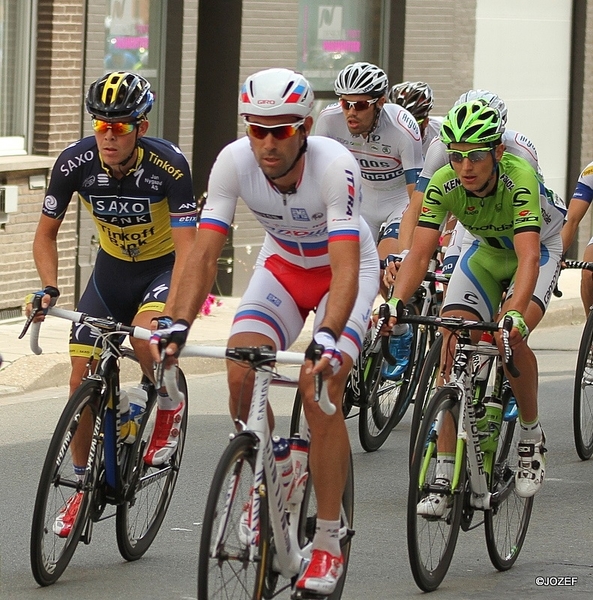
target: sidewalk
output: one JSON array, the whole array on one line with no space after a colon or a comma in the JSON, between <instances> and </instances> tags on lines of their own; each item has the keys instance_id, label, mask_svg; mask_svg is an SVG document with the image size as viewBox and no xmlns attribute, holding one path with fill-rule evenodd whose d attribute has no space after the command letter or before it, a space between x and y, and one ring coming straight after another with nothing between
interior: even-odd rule
<instances>
[{"instance_id":1,"label":"sidewalk","mask_svg":"<svg viewBox=\"0 0 593 600\"><path fill-rule=\"evenodd\" d=\"M0 370L0 397L47 388L68 385L70 366L68 351L68 342L70 322L49 316L41 328L40 343L44 353L38 357L30 351L28 334L22 341L18 339L25 319L13 319L0 324L0 353L4 361ZM560 288L563 293L563 298L552 297L550 306L539 327L551 327L584 322L584 313L580 299L580 270L566 270L561 273ZM188 343L225 346L233 318L240 299L231 297L220 298L221 305L213 305L211 314L197 319L191 329ZM186 358L182 360L185 374L200 374L224 371L224 361L213 359ZM292 348L303 352L310 339L312 328L312 316L307 320L302 335ZM129 371L122 370L122 381L134 381L137 375L133 368Z\"/></svg>"}]
</instances>

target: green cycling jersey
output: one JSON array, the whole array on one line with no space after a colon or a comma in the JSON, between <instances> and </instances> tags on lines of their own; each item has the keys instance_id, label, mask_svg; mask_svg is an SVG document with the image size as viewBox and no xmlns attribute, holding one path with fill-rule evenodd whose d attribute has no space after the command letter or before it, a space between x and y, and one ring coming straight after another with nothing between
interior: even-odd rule
<instances>
[{"instance_id":1,"label":"green cycling jersey","mask_svg":"<svg viewBox=\"0 0 593 600\"><path fill-rule=\"evenodd\" d=\"M482 243L493 248L513 251L514 247L513 239L515 234L527 231L539 232L542 242L557 234L562 227L565 211L549 195L543 183L529 163L523 159L505 152L497 167L497 185L490 195L481 198L464 189L453 168L448 165L440 169L433 175L425 192L419 226L438 229L441 225L449 212L455 215L465 228Z\"/></svg>"}]
</instances>

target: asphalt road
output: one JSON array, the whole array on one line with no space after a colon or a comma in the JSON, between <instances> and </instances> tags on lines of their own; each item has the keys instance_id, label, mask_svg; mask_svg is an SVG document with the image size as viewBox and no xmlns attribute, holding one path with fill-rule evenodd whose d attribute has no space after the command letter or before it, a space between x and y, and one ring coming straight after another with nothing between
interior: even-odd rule
<instances>
[{"instance_id":1,"label":"asphalt road","mask_svg":"<svg viewBox=\"0 0 593 600\"><path fill-rule=\"evenodd\" d=\"M70 565L57 584L40 590L30 574L28 552L30 522L37 481L49 438L65 400L65 389L55 388L3 400L0 406L0 596L1 600L61 599L67 597L88 600L109 598L150 599L195 599L197 550L206 495L215 466L232 428L226 413L226 390L224 376L190 376L190 418L185 455L176 491L162 530L143 560L128 564L118 556L113 519L96 525L91 546L79 546ZM540 410L548 441L547 481L537 497L525 546L515 566L507 573L499 573L491 566L485 546L483 528L460 534L455 555L447 577L431 598L445 599L554 598L593 597L593 462L581 462L575 453L572 430L572 390L576 350L582 325L536 331L531 339L540 363ZM355 485L355 534L344 600L414 598L422 595L415 585L408 565L406 541L407 450L409 423L408 414L381 450L369 455L359 447L356 419L349 421L354 459ZM276 415L288 415L292 393L277 390ZM557 583L556 577L566 577L570 586L535 585L539 576L547 583ZM287 428L287 416L279 416L277 428Z\"/></svg>"}]
</instances>

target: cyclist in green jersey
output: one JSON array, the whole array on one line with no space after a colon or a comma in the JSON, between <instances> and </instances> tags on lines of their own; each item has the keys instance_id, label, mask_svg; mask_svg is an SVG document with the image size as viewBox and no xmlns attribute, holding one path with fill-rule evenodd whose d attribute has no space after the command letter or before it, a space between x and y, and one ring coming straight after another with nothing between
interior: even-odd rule
<instances>
[{"instance_id":1,"label":"cyclist in green jersey","mask_svg":"<svg viewBox=\"0 0 593 600\"><path fill-rule=\"evenodd\" d=\"M505 153L501 139L504 127L500 113L483 101L477 100L453 107L444 121L440 135L447 148L450 165L437 170L427 188L417 229L409 254L403 262L395 280L387 273L388 283L394 283L393 298L390 303L393 324L422 280L431 257L439 242L439 227L450 210L476 239L464 248L449 284L442 315L490 321L497 313L505 286L511 282L500 315L512 317L513 324L510 339L520 377L514 378L506 372L519 405L521 429L516 487L518 495L530 497L540 489L544 478L545 438L539 421L537 401L537 360L527 343L528 334L539 323L549 302L558 274L562 247L560 235L564 214L546 195L544 186L532 167L524 160ZM451 430L444 443L439 439L439 476L446 485L451 478L452 463L446 457L454 446L455 433ZM440 494L432 494L418 509L419 514L440 516L446 508ZM447 373L451 365L445 364L442 371Z\"/></svg>"}]
</instances>

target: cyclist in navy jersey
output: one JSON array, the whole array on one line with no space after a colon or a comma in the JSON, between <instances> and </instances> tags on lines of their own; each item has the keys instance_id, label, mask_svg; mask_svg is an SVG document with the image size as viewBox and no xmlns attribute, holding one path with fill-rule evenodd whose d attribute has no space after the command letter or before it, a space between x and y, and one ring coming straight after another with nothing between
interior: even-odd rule
<instances>
[{"instance_id":1,"label":"cyclist in navy jersey","mask_svg":"<svg viewBox=\"0 0 593 600\"><path fill-rule=\"evenodd\" d=\"M86 99L86 107L92 118L94 134L69 146L57 157L34 240L33 253L43 289L35 294L42 297L43 308L55 303L58 297L58 232L74 193L90 212L97 228L100 247L90 280L77 306L78 310L99 317L111 317L116 321L147 327L166 326L171 320L166 316L171 299L168 295L170 285L177 280L196 235L197 216L189 165L179 149L165 140L145 137L149 125L147 116L153 105L153 95L148 81L135 73L114 72L105 75L90 86ZM159 392L157 418L155 428L144 458L148 464L157 465L167 461L176 449L178 429L185 407L174 403L163 388ZM94 335L85 327L73 325L70 342L71 365L70 392L74 392L80 384L89 360L97 358ZM83 478L91 433L82 424L71 446L76 474ZM68 535L80 504L76 494L71 497L56 521L53 531L62 538ZM153 378L153 364L148 343L131 339L145 375ZM136 425L123 414L122 433L133 439ZM122 413L126 410L124 399L128 394L122 394ZM135 393L145 395L147 391L139 387Z\"/></svg>"},{"instance_id":2,"label":"cyclist in navy jersey","mask_svg":"<svg viewBox=\"0 0 593 600\"><path fill-rule=\"evenodd\" d=\"M340 508L348 471L349 439L341 409L331 416L322 413L314 398L314 373L324 373L330 400L340 408L347 377L360 350L379 283L379 259L369 228L360 217L360 171L352 154L335 141L325 137L309 136L312 125L313 90L304 76L287 69L268 69L249 76L241 90L238 112L244 117L247 135L222 149L211 171L207 198L202 214L196 244L184 272L184 296L177 296L174 308L175 323L170 330L155 331L153 357L159 359L159 348L165 343L167 355L174 356L187 339L188 328L214 280L218 260L231 225L239 196L245 202L267 233L251 279L234 319L228 346L270 346L283 351L296 340L310 311L315 310L314 339L306 353L307 360L299 375L299 387L311 432L310 465L318 506L316 532L314 537L311 562L296 581L296 589L324 596L331 594L344 570L339 538ZM242 366L227 360L231 414L245 420L249 402L240 402L242 396L250 397L253 380ZM315 343L324 348L321 360L314 365L310 360Z\"/></svg>"}]
</instances>

